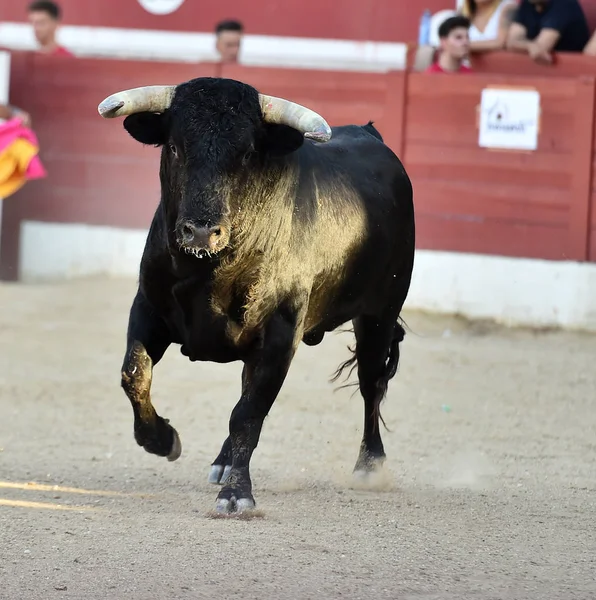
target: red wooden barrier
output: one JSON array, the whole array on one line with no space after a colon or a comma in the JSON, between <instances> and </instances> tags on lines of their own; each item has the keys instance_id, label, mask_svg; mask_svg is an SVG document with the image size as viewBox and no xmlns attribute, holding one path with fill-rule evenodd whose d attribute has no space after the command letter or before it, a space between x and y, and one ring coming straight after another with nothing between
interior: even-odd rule
<instances>
[{"instance_id":1,"label":"red wooden barrier","mask_svg":"<svg viewBox=\"0 0 596 600\"><path fill-rule=\"evenodd\" d=\"M530 76L535 77L571 77L587 75L596 75L596 58L577 53L555 53L553 65L543 65L535 63L527 55L509 52L490 52L471 55L471 66L476 73L483 73Z\"/></svg>"},{"instance_id":2,"label":"red wooden barrier","mask_svg":"<svg viewBox=\"0 0 596 600\"><path fill-rule=\"evenodd\" d=\"M32 114L33 127L39 139L42 160L48 171L47 179L30 182L16 195L3 202L0 278L15 279L17 274L20 221L28 219L42 221L104 225L138 228L147 228L159 199L158 165L160 152L151 147L144 147L128 136L122 126L122 119L105 121L97 114L97 106L108 94L127 88L154 83L173 84L198 76L218 76L219 65L91 60L51 57L27 53L14 53L11 62L11 102L26 109Z\"/></svg>"},{"instance_id":3,"label":"red wooden barrier","mask_svg":"<svg viewBox=\"0 0 596 600\"><path fill-rule=\"evenodd\" d=\"M21 220L72 222L146 229L158 201L158 150L135 143L122 128L122 120L106 121L97 115L97 104L109 93L125 88L154 83L178 83L200 75L232 77L254 85L260 91L294 100L322 113L332 125L374 121L389 145L403 159L414 184L419 248L542 258L596 261L596 186L594 182L594 116L596 108L595 80L594 76L520 77L484 73L467 76L442 76L400 72L386 74L273 69L232 66L66 59L16 53L12 62L11 102L30 110L41 145L41 157L49 172L48 179L28 183L19 193L5 201L2 227L1 276L8 279L17 277L19 233ZM541 93L542 117L538 151L529 153L495 152L478 147L476 112L484 86L504 83L534 87Z\"/></svg>"},{"instance_id":4,"label":"red wooden barrier","mask_svg":"<svg viewBox=\"0 0 596 600\"><path fill-rule=\"evenodd\" d=\"M264 93L290 99L322 114L333 126L353 123L364 124L370 120L384 133L388 144L399 153L401 147L404 107L406 74L402 72L394 72L389 74L348 72L314 71L299 69L267 68L250 68L233 65L222 65L222 76L244 81Z\"/></svg>"},{"instance_id":5,"label":"red wooden barrier","mask_svg":"<svg viewBox=\"0 0 596 600\"><path fill-rule=\"evenodd\" d=\"M411 74L408 80L408 101L404 160L414 184L418 229L418 246L422 248L553 259L585 260L587 255L593 128L594 78L573 79L519 78L480 75L455 77ZM535 87L541 93L542 119L538 150L530 153L492 151L478 147L476 112L482 89L488 85L505 84Z\"/></svg>"}]
</instances>

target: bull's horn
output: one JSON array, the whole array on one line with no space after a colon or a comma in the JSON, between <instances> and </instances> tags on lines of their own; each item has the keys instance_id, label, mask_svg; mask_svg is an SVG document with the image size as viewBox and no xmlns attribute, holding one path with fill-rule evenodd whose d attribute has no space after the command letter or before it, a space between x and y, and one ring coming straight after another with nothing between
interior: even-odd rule
<instances>
[{"instance_id":1,"label":"bull's horn","mask_svg":"<svg viewBox=\"0 0 596 600\"><path fill-rule=\"evenodd\" d=\"M98 107L98 111L101 116L105 118L111 118L129 115L141 112L163 113L170 105L175 92L176 86L146 86L123 91L113 94L101 102Z\"/></svg>"},{"instance_id":2,"label":"bull's horn","mask_svg":"<svg viewBox=\"0 0 596 600\"><path fill-rule=\"evenodd\" d=\"M264 120L269 123L284 124L297 130L304 134L304 137L320 142L328 142L331 138L331 129L325 119L315 112L301 105L279 98L259 94L259 99Z\"/></svg>"}]
</instances>

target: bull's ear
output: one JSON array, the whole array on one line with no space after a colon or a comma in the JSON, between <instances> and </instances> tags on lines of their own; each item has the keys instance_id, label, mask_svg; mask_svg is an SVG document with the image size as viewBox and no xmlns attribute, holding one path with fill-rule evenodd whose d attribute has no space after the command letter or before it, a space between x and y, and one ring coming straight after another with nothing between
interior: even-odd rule
<instances>
[{"instance_id":1,"label":"bull's ear","mask_svg":"<svg viewBox=\"0 0 596 600\"><path fill-rule=\"evenodd\" d=\"M124 120L123 125L127 132L136 140L143 144L159 146L165 144L168 137L165 115L148 112L141 112L127 116Z\"/></svg>"},{"instance_id":2,"label":"bull's ear","mask_svg":"<svg viewBox=\"0 0 596 600\"><path fill-rule=\"evenodd\" d=\"M283 156L292 152L301 147L304 141L303 134L288 126L284 125L265 123L261 151L269 154L273 156Z\"/></svg>"}]
</instances>

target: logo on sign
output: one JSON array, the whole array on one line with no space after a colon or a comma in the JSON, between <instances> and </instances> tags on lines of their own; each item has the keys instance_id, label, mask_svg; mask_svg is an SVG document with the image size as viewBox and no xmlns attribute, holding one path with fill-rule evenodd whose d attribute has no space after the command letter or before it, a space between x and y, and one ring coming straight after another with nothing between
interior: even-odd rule
<instances>
[{"instance_id":1,"label":"logo on sign","mask_svg":"<svg viewBox=\"0 0 596 600\"><path fill-rule=\"evenodd\" d=\"M184 0L139 0L140 5L149 12L153 14L160 15L169 14L175 11L183 4Z\"/></svg>"},{"instance_id":2,"label":"logo on sign","mask_svg":"<svg viewBox=\"0 0 596 600\"><path fill-rule=\"evenodd\" d=\"M532 119L520 120L512 119L508 104L499 98L487 111L487 129L493 131L513 131L523 133L528 126L532 126L534 124Z\"/></svg>"}]
</instances>

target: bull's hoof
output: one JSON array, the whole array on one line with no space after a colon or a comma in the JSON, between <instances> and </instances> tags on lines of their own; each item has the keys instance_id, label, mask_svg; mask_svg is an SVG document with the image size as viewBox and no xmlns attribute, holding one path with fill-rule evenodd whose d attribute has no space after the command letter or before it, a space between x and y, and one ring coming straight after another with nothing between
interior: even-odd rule
<instances>
[{"instance_id":1,"label":"bull's hoof","mask_svg":"<svg viewBox=\"0 0 596 600\"><path fill-rule=\"evenodd\" d=\"M234 495L229 498L217 498L215 512L222 515L239 514L255 510L256 506L253 498L236 498Z\"/></svg>"},{"instance_id":2,"label":"bull's hoof","mask_svg":"<svg viewBox=\"0 0 596 600\"><path fill-rule=\"evenodd\" d=\"M134 432L137 443L141 446L149 453L164 457L170 461L174 461L180 457L182 450L180 439L175 429L169 424L168 420L157 416L155 423L150 425L139 422L135 422L135 427Z\"/></svg>"},{"instance_id":3,"label":"bull's hoof","mask_svg":"<svg viewBox=\"0 0 596 600\"><path fill-rule=\"evenodd\" d=\"M182 447L180 439L178 434L176 430L172 428L174 438L173 440L172 447L170 452L167 456L168 461L172 462L178 459L181 455L182 451Z\"/></svg>"},{"instance_id":4,"label":"bull's hoof","mask_svg":"<svg viewBox=\"0 0 596 600\"><path fill-rule=\"evenodd\" d=\"M220 514L235 514L250 511L255 509L255 502L251 492L250 480L244 477L241 471L234 473L230 479L235 483L232 485L224 486L218 495L216 503L216 512Z\"/></svg>"},{"instance_id":5,"label":"bull's hoof","mask_svg":"<svg viewBox=\"0 0 596 600\"><path fill-rule=\"evenodd\" d=\"M354 477L358 479L366 479L372 474L380 471L382 468L386 458L385 454L374 454L368 451L362 451L359 456L353 471Z\"/></svg>"},{"instance_id":6,"label":"bull's hoof","mask_svg":"<svg viewBox=\"0 0 596 600\"><path fill-rule=\"evenodd\" d=\"M208 478L208 482L212 484L221 485L225 484L229 477L231 469L231 465L220 465L214 464L211 468Z\"/></svg>"}]
</instances>

